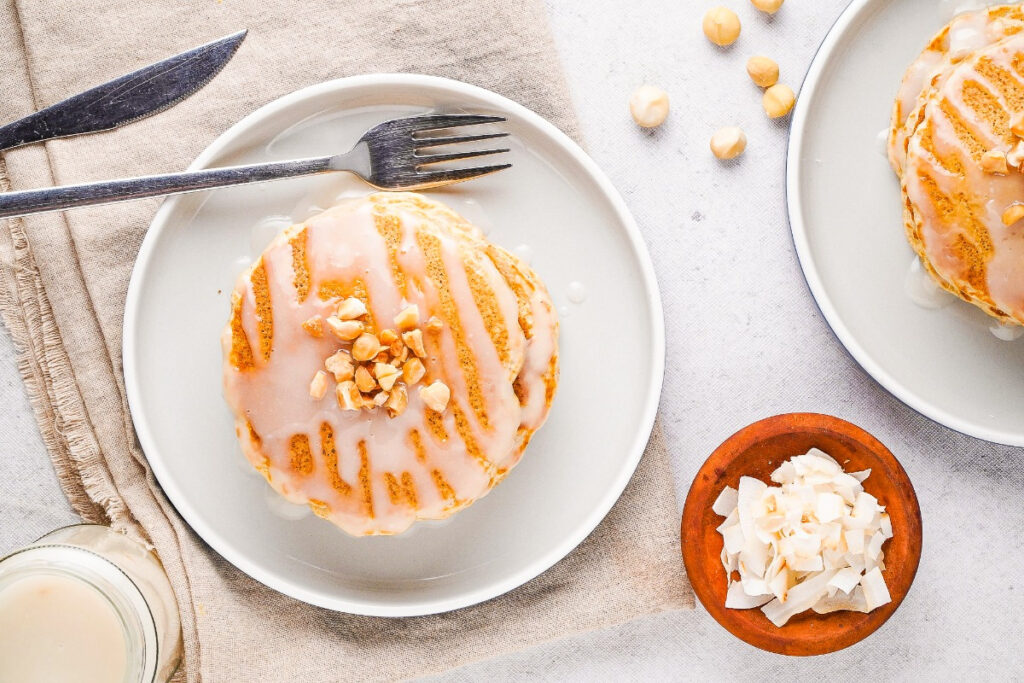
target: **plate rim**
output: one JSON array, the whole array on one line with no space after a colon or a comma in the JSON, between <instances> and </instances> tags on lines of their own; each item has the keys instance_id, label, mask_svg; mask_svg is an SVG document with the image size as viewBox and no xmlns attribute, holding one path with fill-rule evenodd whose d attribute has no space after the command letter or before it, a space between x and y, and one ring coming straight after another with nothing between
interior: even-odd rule
<instances>
[{"instance_id":1,"label":"plate rim","mask_svg":"<svg viewBox=\"0 0 1024 683\"><path fill-rule=\"evenodd\" d=\"M820 277L811 252L807 228L801 212L804 203L799 183L803 182L805 167L800 161L811 103L820 88L827 87L821 76L848 32L862 14L886 0L853 0L842 12L830 29L815 53L801 85L791 122L789 143L787 148L785 189L787 213L791 235L804 279L823 318L850 357L873 379L889 393L916 412L932 421L962 434L992 443L1017 447L1024 447L1024 433L1016 433L974 424L932 404L928 399L910 390L894 377L861 346L834 306Z\"/></svg>"},{"instance_id":2,"label":"plate rim","mask_svg":"<svg viewBox=\"0 0 1024 683\"><path fill-rule=\"evenodd\" d=\"M233 566L265 586L303 602L341 612L360 615L390 617L422 616L461 609L498 597L534 579L572 552L601 523L621 496L633 476L652 433L663 386L666 353L664 319L660 290L649 251L639 228L626 203L596 162L575 142L553 124L525 106L484 88L444 77L403 73L379 73L342 77L307 86L266 103L225 129L189 165L189 171L204 168L246 129L307 98L364 87L443 89L454 95L478 98L500 111L513 113L567 154L582 167L610 206L628 241L638 265L651 318L649 353L652 362L643 407L635 434L616 478L590 513L576 527L574 532L520 569L482 587L447 598L388 604L331 596L273 576L209 526L172 479L162 460L147 454L160 452L145 413L136 362L139 347L135 342L141 287L158 239L182 198L178 196L168 197L153 216L134 263L127 290L122 335L122 360L127 400L135 432L150 469L167 498L191 530Z\"/></svg>"}]
</instances>

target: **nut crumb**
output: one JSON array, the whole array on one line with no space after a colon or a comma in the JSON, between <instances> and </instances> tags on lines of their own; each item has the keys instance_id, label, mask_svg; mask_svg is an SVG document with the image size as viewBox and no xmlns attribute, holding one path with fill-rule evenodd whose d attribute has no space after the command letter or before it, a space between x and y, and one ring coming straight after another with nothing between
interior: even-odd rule
<instances>
[{"instance_id":1,"label":"nut crumb","mask_svg":"<svg viewBox=\"0 0 1024 683\"><path fill-rule=\"evenodd\" d=\"M417 329L403 333L402 339L406 346L415 354L421 358L426 357L426 351L423 343L422 332Z\"/></svg>"},{"instance_id":2,"label":"nut crumb","mask_svg":"<svg viewBox=\"0 0 1024 683\"><path fill-rule=\"evenodd\" d=\"M374 365L374 375L383 390L390 391L401 374L398 368L390 364L379 362Z\"/></svg>"},{"instance_id":3,"label":"nut crumb","mask_svg":"<svg viewBox=\"0 0 1024 683\"><path fill-rule=\"evenodd\" d=\"M436 412L443 412L446 408L450 399L450 390L447 385L438 380L425 387L420 387L418 391L421 400L432 410Z\"/></svg>"},{"instance_id":4,"label":"nut crumb","mask_svg":"<svg viewBox=\"0 0 1024 683\"><path fill-rule=\"evenodd\" d=\"M326 369L333 374L337 382L342 382L353 379L354 373L354 366L348 351L340 350L326 359L325 364Z\"/></svg>"},{"instance_id":5,"label":"nut crumb","mask_svg":"<svg viewBox=\"0 0 1024 683\"><path fill-rule=\"evenodd\" d=\"M372 334L368 333L362 333L355 341L352 348L352 356L354 360L362 362L368 361L374 358L380 351L380 344L378 338Z\"/></svg>"},{"instance_id":6,"label":"nut crumb","mask_svg":"<svg viewBox=\"0 0 1024 683\"><path fill-rule=\"evenodd\" d=\"M331 332L338 338L344 341L350 341L357 338L364 330L362 322L354 320L342 320L335 316L331 316L327 318L326 323Z\"/></svg>"},{"instance_id":7,"label":"nut crumb","mask_svg":"<svg viewBox=\"0 0 1024 683\"><path fill-rule=\"evenodd\" d=\"M377 383L370 371L366 366L359 366L355 372L355 383L361 393L369 393L377 388Z\"/></svg>"},{"instance_id":8,"label":"nut crumb","mask_svg":"<svg viewBox=\"0 0 1024 683\"><path fill-rule=\"evenodd\" d=\"M327 387L327 374L323 371L318 370L311 381L309 388L309 393L312 398L316 400L321 400L326 393Z\"/></svg>"},{"instance_id":9,"label":"nut crumb","mask_svg":"<svg viewBox=\"0 0 1024 683\"><path fill-rule=\"evenodd\" d=\"M322 338L323 334L323 321L320 315L315 315L302 323L302 328L313 337L318 338Z\"/></svg>"},{"instance_id":10,"label":"nut crumb","mask_svg":"<svg viewBox=\"0 0 1024 683\"><path fill-rule=\"evenodd\" d=\"M338 305L336 314L338 318L344 321L357 319L367 314L367 309L365 303L360 299L353 297L349 297L344 300Z\"/></svg>"},{"instance_id":11,"label":"nut crumb","mask_svg":"<svg viewBox=\"0 0 1024 683\"><path fill-rule=\"evenodd\" d=\"M399 330L406 331L415 328L419 323L419 310L417 305L413 304L402 310L394 319L394 323Z\"/></svg>"},{"instance_id":12,"label":"nut crumb","mask_svg":"<svg viewBox=\"0 0 1024 683\"><path fill-rule=\"evenodd\" d=\"M389 414L392 418L401 415L407 407L408 399L407 391L405 385L397 385L390 393L386 404Z\"/></svg>"},{"instance_id":13,"label":"nut crumb","mask_svg":"<svg viewBox=\"0 0 1024 683\"><path fill-rule=\"evenodd\" d=\"M1013 203L1002 213L1002 223L1007 226L1011 226L1024 218L1024 204L1018 203Z\"/></svg>"},{"instance_id":14,"label":"nut crumb","mask_svg":"<svg viewBox=\"0 0 1024 683\"><path fill-rule=\"evenodd\" d=\"M421 380L425 373L425 368L421 360L417 357L413 357L404 363L402 370L403 379L408 385L412 386Z\"/></svg>"},{"instance_id":15,"label":"nut crumb","mask_svg":"<svg viewBox=\"0 0 1024 683\"><path fill-rule=\"evenodd\" d=\"M336 392L338 403L343 410L350 411L357 411L361 409L363 401L358 389L353 381L340 382L336 387Z\"/></svg>"},{"instance_id":16,"label":"nut crumb","mask_svg":"<svg viewBox=\"0 0 1024 683\"><path fill-rule=\"evenodd\" d=\"M1006 175L1008 171L1007 160L1007 156L1003 151L997 150L989 150L982 155L981 162L982 169L987 173L1001 175Z\"/></svg>"}]
</instances>

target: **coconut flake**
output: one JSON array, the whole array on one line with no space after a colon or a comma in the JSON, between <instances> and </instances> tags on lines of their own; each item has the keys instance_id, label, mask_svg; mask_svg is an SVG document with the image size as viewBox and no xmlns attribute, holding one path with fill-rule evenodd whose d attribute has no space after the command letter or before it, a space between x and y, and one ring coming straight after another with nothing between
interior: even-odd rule
<instances>
[{"instance_id":1,"label":"coconut flake","mask_svg":"<svg viewBox=\"0 0 1024 683\"><path fill-rule=\"evenodd\" d=\"M838 571L834 577L829 581L829 585L835 587L847 595L860 583L861 577L860 572L852 568L848 567Z\"/></svg>"},{"instance_id":2,"label":"coconut flake","mask_svg":"<svg viewBox=\"0 0 1024 683\"><path fill-rule=\"evenodd\" d=\"M891 597L885 583L880 569L876 567L866 573L862 579L860 584L863 590L868 610L868 612L878 607L891 602Z\"/></svg>"},{"instance_id":3,"label":"coconut flake","mask_svg":"<svg viewBox=\"0 0 1024 683\"><path fill-rule=\"evenodd\" d=\"M728 588L725 607L735 609L749 609L759 607L772 600L774 596L771 594L756 596L749 596L740 582L731 582Z\"/></svg>"},{"instance_id":4,"label":"coconut flake","mask_svg":"<svg viewBox=\"0 0 1024 683\"><path fill-rule=\"evenodd\" d=\"M736 489L726 486L712 505L712 509L718 516L727 516L736 509L738 501L738 493Z\"/></svg>"},{"instance_id":5,"label":"coconut flake","mask_svg":"<svg viewBox=\"0 0 1024 683\"><path fill-rule=\"evenodd\" d=\"M858 584L853 590L849 596L840 592L823 598L811 608L818 614L825 614L837 611L853 611L866 613L870 611L867 606L863 591Z\"/></svg>"},{"instance_id":6,"label":"coconut flake","mask_svg":"<svg viewBox=\"0 0 1024 683\"><path fill-rule=\"evenodd\" d=\"M811 609L821 614L839 610L868 611L891 600L881 574L884 564L883 544L892 536L892 523L883 506L861 485L871 471L846 473L835 459L816 448L781 463L771 474L772 487L752 477L741 477L737 488L725 487L711 508L725 520L717 527L723 538L721 564L729 577L738 572L740 581L729 580L726 607L741 609L759 607L779 627L795 614Z\"/></svg>"}]
</instances>

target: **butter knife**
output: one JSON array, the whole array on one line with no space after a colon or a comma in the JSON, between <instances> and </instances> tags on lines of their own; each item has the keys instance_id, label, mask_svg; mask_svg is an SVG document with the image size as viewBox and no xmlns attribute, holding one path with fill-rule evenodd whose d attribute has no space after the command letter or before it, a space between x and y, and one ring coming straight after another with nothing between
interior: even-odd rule
<instances>
[{"instance_id":1,"label":"butter knife","mask_svg":"<svg viewBox=\"0 0 1024 683\"><path fill-rule=\"evenodd\" d=\"M190 96L208 83L234 55L248 32L244 30L143 68L64 100L0 128L0 150L51 139L109 130L159 112Z\"/></svg>"}]
</instances>

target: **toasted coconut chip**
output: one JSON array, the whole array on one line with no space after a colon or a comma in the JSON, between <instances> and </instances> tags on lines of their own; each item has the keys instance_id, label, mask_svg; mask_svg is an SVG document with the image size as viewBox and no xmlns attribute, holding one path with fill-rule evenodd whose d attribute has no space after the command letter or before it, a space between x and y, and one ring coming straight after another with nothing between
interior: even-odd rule
<instances>
[{"instance_id":1,"label":"toasted coconut chip","mask_svg":"<svg viewBox=\"0 0 1024 683\"><path fill-rule=\"evenodd\" d=\"M751 477L741 477L737 490L725 486L712 507L714 512L725 519L717 530L723 537L721 561L729 582L726 607L744 609L759 607L776 626L782 626L794 615L809 609L822 614L839 610L866 611L891 601L881 573L884 569L884 544L893 534L892 523L883 506L862 485L871 470L846 473L835 459L816 448L780 464L771 475L772 486ZM731 579L738 572L740 581Z\"/></svg>"},{"instance_id":2,"label":"toasted coconut chip","mask_svg":"<svg viewBox=\"0 0 1024 683\"><path fill-rule=\"evenodd\" d=\"M712 510L719 516L727 516L736 509L738 501L738 493L736 489L726 486L722 491L712 506Z\"/></svg>"},{"instance_id":3,"label":"toasted coconut chip","mask_svg":"<svg viewBox=\"0 0 1024 683\"><path fill-rule=\"evenodd\" d=\"M773 595L768 594L757 596L749 596L740 582L732 582L729 586L725 603L727 608L738 609L749 609L759 607L767 603L773 599Z\"/></svg>"}]
</instances>

